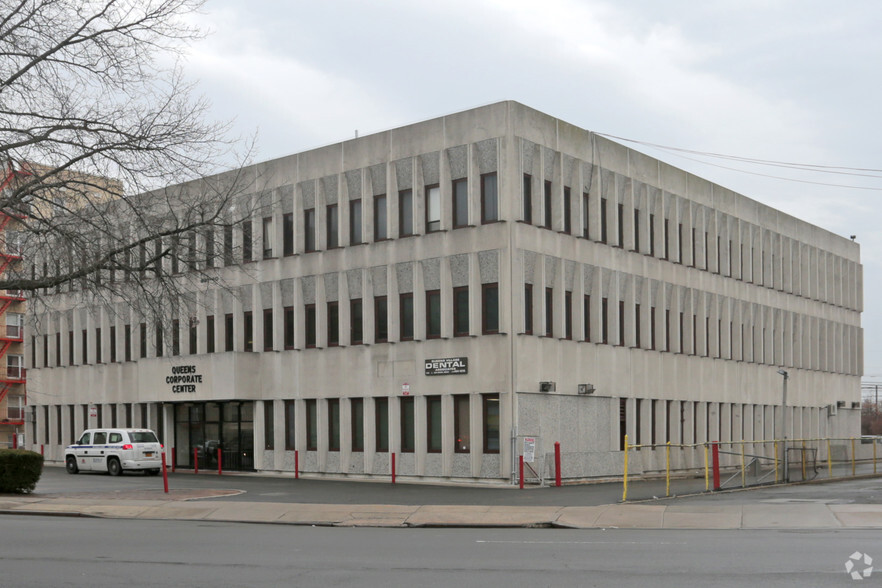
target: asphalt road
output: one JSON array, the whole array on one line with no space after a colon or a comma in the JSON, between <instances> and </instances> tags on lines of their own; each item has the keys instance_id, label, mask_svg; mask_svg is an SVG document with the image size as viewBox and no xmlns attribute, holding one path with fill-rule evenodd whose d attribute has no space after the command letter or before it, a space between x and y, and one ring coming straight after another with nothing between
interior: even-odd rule
<instances>
[{"instance_id":1,"label":"asphalt road","mask_svg":"<svg viewBox=\"0 0 882 588\"><path fill-rule=\"evenodd\" d=\"M158 586L254 587L273 586L323 587L503 586L507 588L547 586L597 586L636 587L835 586L854 585L844 566L853 552L867 552L875 559L882 558L877 531L682 531L522 529L366 529L77 518L0 515L0 567L3 571L2 584L21 588L91 586L96 588ZM877 585L873 576L864 585Z\"/></svg>"}]
</instances>

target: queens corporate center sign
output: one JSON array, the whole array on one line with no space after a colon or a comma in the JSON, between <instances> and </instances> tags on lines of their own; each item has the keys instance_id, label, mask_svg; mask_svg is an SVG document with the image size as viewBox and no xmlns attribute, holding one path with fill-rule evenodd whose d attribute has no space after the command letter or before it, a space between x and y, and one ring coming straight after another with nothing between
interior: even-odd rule
<instances>
[{"instance_id":1,"label":"queens corporate center sign","mask_svg":"<svg viewBox=\"0 0 882 588\"><path fill-rule=\"evenodd\" d=\"M171 374L166 376L165 383L171 386L171 392L175 394L184 393L195 393L198 385L203 383L203 374L197 373L197 369L195 365L171 366Z\"/></svg>"},{"instance_id":2,"label":"queens corporate center sign","mask_svg":"<svg viewBox=\"0 0 882 588\"><path fill-rule=\"evenodd\" d=\"M429 359L425 360L425 376L445 375L468 374L468 357L457 357L455 358Z\"/></svg>"}]
</instances>

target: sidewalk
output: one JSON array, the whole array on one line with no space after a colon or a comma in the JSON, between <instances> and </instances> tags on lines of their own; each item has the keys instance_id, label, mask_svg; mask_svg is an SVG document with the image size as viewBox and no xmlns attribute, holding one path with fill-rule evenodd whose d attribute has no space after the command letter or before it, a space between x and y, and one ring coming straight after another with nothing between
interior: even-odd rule
<instances>
[{"instance_id":1,"label":"sidewalk","mask_svg":"<svg viewBox=\"0 0 882 588\"><path fill-rule=\"evenodd\" d=\"M361 527L552 527L582 529L605 528L679 529L882 529L882 504L829 504L821 502L732 504L683 503L653 504L615 504L596 506L558 506L355 505L199 500L229 496L232 491L205 489L195 490L149 491L60 495L0 495L0 514L79 516L128 519L179 520Z\"/></svg>"}]
</instances>

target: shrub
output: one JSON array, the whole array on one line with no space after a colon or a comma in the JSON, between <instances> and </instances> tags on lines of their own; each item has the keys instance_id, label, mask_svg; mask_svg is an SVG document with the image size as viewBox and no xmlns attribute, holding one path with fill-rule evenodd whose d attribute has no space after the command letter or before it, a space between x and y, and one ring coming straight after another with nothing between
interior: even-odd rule
<instances>
[{"instance_id":1,"label":"shrub","mask_svg":"<svg viewBox=\"0 0 882 588\"><path fill-rule=\"evenodd\" d=\"M8 450L0 448L0 493L29 493L34 490L42 472L43 456L38 453L21 449Z\"/></svg>"}]
</instances>

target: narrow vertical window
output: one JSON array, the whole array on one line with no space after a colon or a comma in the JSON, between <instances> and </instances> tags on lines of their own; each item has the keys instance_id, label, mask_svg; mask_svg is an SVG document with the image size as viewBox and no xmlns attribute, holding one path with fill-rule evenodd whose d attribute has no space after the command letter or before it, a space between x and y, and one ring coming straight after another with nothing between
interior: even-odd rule
<instances>
[{"instance_id":1,"label":"narrow vertical window","mask_svg":"<svg viewBox=\"0 0 882 588\"><path fill-rule=\"evenodd\" d=\"M668 260L669 258L669 219L665 218L664 220L663 243L663 259Z\"/></svg>"},{"instance_id":2,"label":"narrow vertical window","mask_svg":"<svg viewBox=\"0 0 882 588\"><path fill-rule=\"evenodd\" d=\"M650 311L650 349L656 350L656 310L655 306L651 306Z\"/></svg>"},{"instance_id":3,"label":"narrow vertical window","mask_svg":"<svg viewBox=\"0 0 882 588\"><path fill-rule=\"evenodd\" d=\"M399 203L399 237L410 236L414 234L413 227L413 193L411 189L400 190L398 195Z\"/></svg>"},{"instance_id":4,"label":"narrow vertical window","mask_svg":"<svg viewBox=\"0 0 882 588\"><path fill-rule=\"evenodd\" d=\"M294 334L295 330L294 317L294 306L289 306L284 308L283 320L284 338L284 349L289 350L294 349Z\"/></svg>"},{"instance_id":5,"label":"narrow vertical window","mask_svg":"<svg viewBox=\"0 0 882 588\"><path fill-rule=\"evenodd\" d=\"M315 304L305 304L305 311L304 323L305 327L305 346L308 348L315 348L317 343L317 324L316 308Z\"/></svg>"},{"instance_id":6,"label":"narrow vertical window","mask_svg":"<svg viewBox=\"0 0 882 588\"><path fill-rule=\"evenodd\" d=\"M624 208L623 204L617 204L617 216L616 220L617 230L617 247L622 248L624 247Z\"/></svg>"},{"instance_id":7,"label":"narrow vertical window","mask_svg":"<svg viewBox=\"0 0 882 588\"><path fill-rule=\"evenodd\" d=\"M179 257L180 259L180 235L176 234L171 236L170 259L171 270L172 274L176 274L180 272ZM113 280L113 274L111 274L111 283ZM46 269L44 263L44 276Z\"/></svg>"},{"instance_id":8,"label":"narrow vertical window","mask_svg":"<svg viewBox=\"0 0 882 588\"><path fill-rule=\"evenodd\" d=\"M317 401L314 399L308 399L305 401L306 405L307 451L316 451L318 447L317 414Z\"/></svg>"},{"instance_id":9,"label":"narrow vertical window","mask_svg":"<svg viewBox=\"0 0 882 588\"><path fill-rule=\"evenodd\" d=\"M351 432L351 452L360 452L364 451L364 402L363 398L354 398L350 400Z\"/></svg>"},{"instance_id":10,"label":"narrow vertical window","mask_svg":"<svg viewBox=\"0 0 882 588\"><path fill-rule=\"evenodd\" d=\"M242 255L243 263L245 263L253 261L253 242L252 221L248 219L242 222L242 236L243 240L242 247Z\"/></svg>"},{"instance_id":11,"label":"narrow vertical window","mask_svg":"<svg viewBox=\"0 0 882 588\"><path fill-rule=\"evenodd\" d=\"M387 221L387 205L386 194L374 196L374 241L380 241L388 238Z\"/></svg>"},{"instance_id":12,"label":"narrow vertical window","mask_svg":"<svg viewBox=\"0 0 882 588\"><path fill-rule=\"evenodd\" d=\"M304 246L306 252L312 252L316 251L316 226L315 209L311 208L304 210Z\"/></svg>"},{"instance_id":13,"label":"narrow vertical window","mask_svg":"<svg viewBox=\"0 0 882 588\"><path fill-rule=\"evenodd\" d=\"M544 198L543 207L544 213L543 224L543 228L550 229L552 228L552 181L546 180L544 184Z\"/></svg>"},{"instance_id":14,"label":"narrow vertical window","mask_svg":"<svg viewBox=\"0 0 882 588\"><path fill-rule=\"evenodd\" d=\"M426 205L425 209L426 219L426 233L439 231L441 227L441 214L440 191L439 186L435 185L433 186L427 186L425 190L426 198Z\"/></svg>"},{"instance_id":15,"label":"narrow vertical window","mask_svg":"<svg viewBox=\"0 0 882 588\"><path fill-rule=\"evenodd\" d=\"M352 299L350 302L350 344L355 345L363 343L363 308L361 299Z\"/></svg>"},{"instance_id":16,"label":"narrow vertical window","mask_svg":"<svg viewBox=\"0 0 882 588\"><path fill-rule=\"evenodd\" d=\"M525 334L533 334L533 289L532 284L525 284L524 295L524 310Z\"/></svg>"},{"instance_id":17,"label":"narrow vertical window","mask_svg":"<svg viewBox=\"0 0 882 588\"><path fill-rule=\"evenodd\" d=\"M414 334L414 318L413 293L401 293L399 299L400 341L406 341L413 340Z\"/></svg>"},{"instance_id":18,"label":"narrow vertical window","mask_svg":"<svg viewBox=\"0 0 882 588\"><path fill-rule=\"evenodd\" d=\"M274 427L273 400L263 402L264 410L264 446L265 450L274 450Z\"/></svg>"},{"instance_id":19,"label":"narrow vertical window","mask_svg":"<svg viewBox=\"0 0 882 588\"><path fill-rule=\"evenodd\" d=\"M608 313L608 298L603 297L601 303L601 342L604 344L609 344L608 333L609 318Z\"/></svg>"},{"instance_id":20,"label":"narrow vertical window","mask_svg":"<svg viewBox=\"0 0 882 588\"><path fill-rule=\"evenodd\" d=\"M470 395L466 394L458 394L453 396L454 414L454 437L455 441L454 450L455 453L469 453L471 449L470 440Z\"/></svg>"},{"instance_id":21,"label":"narrow vertical window","mask_svg":"<svg viewBox=\"0 0 882 588\"><path fill-rule=\"evenodd\" d=\"M327 338L328 346L339 346L339 306L337 301L329 301L327 304Z\"/></svg>"},{"instance_id":22,"label":"narrow vertical window","mask_svg":"<svg viewBox=\"0 0 882 588\"><path fill-rule=\"evenodd\" d=\"M374 300L374 321L375 329L374 338L375 342L384 342L388 341L388 305L386 296L376 296Z\"/></svg>"},{"instance_id":23,"label":"narrow vertical window","mask_svg":"<svg viewBox=\"0 0 882 588\"><path fill-rule=\"evenodd\" d=\"M375 413L374 417L375 423L375 448L376 452L389 452L389 403L388 398L374 398Z\"/></svg>"},{"instance_id":24,"label":"narrow vertical window","mask_svg":"<svg viewBox=\"0 0 882 588\"><path fill-rule=\"evenodd\" d=\"M228 224L223 226L223 262L224 266L229 266L234 264L234 229L233 225Z\"/></svg>"},{"instance_id":25,"label":"narrow vertical window","mask_svg":"<svg viewBox=\"0 0 882 588\"><path fill-rule=\"evenodd\" d=\"M413 397L399 397L400 405L400 451L403 453L413 453L415 450L415 403Z\"/></svg>"},{"instance_id":26,"label":"narrow vertical window","mask_svg":"<svg viewBox=\"0 0 882 588\"><path fill-rule=\"evenodd\" d=\"M465 336L469 336L469 293L467 285L466 287L458 287L453 289L453 329L455 337Z\"/></svg>"},{"instance_id":27,"label":"narrow vertical window","mask_svg":"<svg viewBox=\"0 0 882 588\"><path fill-rule=\"evenodd\" d=\"M601 243L608 243L608 239L607 206L607 198L600 198L600 212L601 234Z\"/></svg>"},{"instance_id":28,"label":"narrow vertical window","mask_svg":"<svg viewBox=\"0 0 882 588\"><path fill-rule=\"evenodd\" d=\"M189 339L189 354L197 354L198 338L198 320L196 320L196 317L190 317L190 320L188 321Z\"/></svg>"},{"instance_id":29,"label":"narrow vertical window","mask_svg":"<svg viewBox=\"0 0 882 588\"><path fill-rule=\"evenodd\" d=\"M590 201L590 196L588 192L584 192L582 195L582 237L589 240L589 230L590 208L589 209Z\"/></svg>"},{"instance_id":30,"label":"narrow vertical window","mask_svg":"<svg viewBox=\"0 0 882 588\"><path fill-rule=\"evenodd\" d=\"M634 246L633 250L640 253L640 213L639 209L634 208L634 225L633 229L634 233Z\"/></svg>"},{"instance_id":31,"label":"narrow vertical window","mask_svg":"<svg viewBox=\"0 0 882 588\"><path fill-rule=\"evenodd\" d=\"M563 204L564 208L563 213L564 228L563 229L565 234L572 234L571 211L571 188L565 185L563 192Z\"/></svg>"},{"instance_id":32,"label":"narrow vertical window","mask_svg":"<svg viewBox=\"0 0 882 588\"><path fill-rule=\"evenodd\" d=\"M553 337L553 326L554 318L553 305L554 299L553 292L553 288L546 287L545 292L545 337Z\"/></svg>"},{"instance_id":33,"label":"narrow vertical window","mask_svg":"<svg viewBox=\"0 0 882 588\"><path fill-rule=\"evenodd\" d=\"M229 352L234 350L234 325L233 314L229 313L225 315L225 334L225 351Z\"/></svg>"},{"instance_id":34,"label":"narrow vertical window","mask_svg":"<svg viewBox=\"0 0 882 588\"><path fill-rule=\"evenodd\" d=\"M141 358L147 358L147 328L146 323L139 323L139 353ZM71 350L72 348L72 338L71 336Z\"/></svg>"},{"instance_id":35,"label":"narrow vertical window","mask_svg":"<svg viewBox=\"0 0 882 588\"><path fill-rule=\"evenodd\" d=\"M180 355L180 322L177 318L172 321L172 355L176 356Z\"/></svg>"},{"instance_id":36,"label":"narrow vertical window","mask_svg":"<svg viewBox=\"0 0 882 588\"><path fill-rule=\"evenodd\" d=\"M252 311L244 311L243 330L243 336L244 351L251 352L254 350L253 332L253 316Z\"/></svg>"},{"instance_id":37,"label":"narrow vertical window","mask_svg":"<svg viewBox=\"0 0 882 588\"><path fill-rule=\"evenodd\" d=\"M453 201L453 228L459 228L467 226L469 221L468 208L469 201L468 196L468 183L467 179L458 179L453 181L452 185Z\"/></svg>"},{"instance_id":38,"label":"narrow vertical window","mask_svg":"<svg viewBox=\"0 0 882 588\"><path fill-rule=\"evenodd\" d=\"M99 364L103 363L102 350L101 331L101 327L95 329L96 342L95 346L96 354L96 363ZM32 342L32 348L36 353L36 347ZM32 364L36 365L36 361L32 361Z\"/></svg>"},{"instance_id":39,"label":"narrow vertical window","mask_svg":"<svg viewBox=\"0 0 882 588\"><path fill-rule=\"evenodd\" d=\"M87 330L83 329L81 333L81 365L88 365L88 339Z\"/></svg>"},{"instance_id":40,"label":"narrow vertical window","mask_svg":"<svg viewBox=\"0 0 882 588\"><path fill-rule=\"evenodd\" d=\"M641 330L640 326L641 320L640 314L641 308L641 304L636 304L635 307L634 317L635 325L635 342L634 347L639 348L641 347Z\"/></svg>"},{"instance_id":41,"label":"narrow vertical window","mask_svg":"<svg viewBox=\"0 0 882 588\"><path fill-rule=\"evenodd\" d=\"M498 454L500 451L500 403L499 394L486 394L482 396L483 420L483 452L489 454Z\"/></svg>"},{"instance_id":42,"label":"narrow vertical window","mask_svg":"<svg viewBox=\"0 0 882 588\"><path fill-rule=\"evenodd\" d=\"M274 256L273 248L274 236L274 225L272 217L264 217L262 224L262 239L263 259L268 259Z\"/></svg>"},{"instance_id":43,"label":"narrow vertical window","mask_svg":"<svg viewBox=\"0 0 882 588\"><path fill-rule=\"evenodd\" d=\"M55 335L55 360L56 358L55 366L62 366L61 359L61 333L57 332ZM129 342L130 340L130 328L127 324L126 327L128 332ZM130 356L125 361L130 361Z\"/></svg>"},{"instance_id":44,"label":"narrow vertical window","mask_svg":"<svg viewBox=\"0 0 882 588\"><path fill-rule=\"evenodd\" d=\"M585 295L583 299L583 319L584 341L591 342L591 319L590 321L591 313L591 295Z\"/></svg>"},{"instance_id":45,"label":"narrow vertical window","mask_svg":"<svg viewBox=\"0 0 882 588\"><path fill-rule=\"evenodd\" d=\"M523 223L532 224L532 176L529 174L523 174Z\"/></svg>"},{"instance_id":46,"label":"narrow vertical window","mask_svg":"<svg viewBox=\"0 0 882 588\"><path fill-rule=\"evenodd\" d=\"M494 334L499 332L499 314L498 283L482 284L482 334Z\"/></svg>"},{"instance_id":47,"label":"narrow vertical window","mask_svg":"<svg viewBox=\"0 0 882 588\"><path fill-rule=\"evenodd\" d=\"M497 174L495 173L482 174L481 179L481 204L482 224L490 223L499 220L498 200L498 183Z\"/></svg>"},{"instance_id":48,"label":"narrow vertical window","mask_svg":"<svg viewBox=\"0 0 882 588\"><path fill-rule=\"evenodd\" d=\"M442 431L441 396L426 396L427 438L427 452L432 453L440 453L442 450Z\"/></svg>"},{"instance_id":49,"label":"narrow vertical window","mask_svg":"<svg viewBox=\"0 0 882 588\"><path fill-rule=\"evenodd\" d=\"M655 244L655 215L650 213L649 220L649 235L650 255L654 257L656 253Z\"/></svg>"},{"instance_id":50,"label":"narrow vertical window","mask_svg":"<svg viewBox=\"0 0 882 588\"><path fill-rule=\"evenodd\" d=\"M572 291L565 291L565 296L564 300L565 304L564 310L565 330L565 338L572 341L573 333L572 314L573 310L572 305Z\"/></svg>"},{"instance_id":51,"label":"narrow vertical window","mask_svg":"<svg viewBox=\"0 0 882 588\"><path fill-rule=\"evenodd\" d=\"M326 227L327 249L337 248L339 245L339 229L338 208L336 204L332 204L326 206Z\"/></svg>"},{"instance_id":52,"label":"narrow vertical window","mask_svg":"<svg viewBox=\"0 0 882 588\"><path fill-rule=\"evenodd\" d=\"M273 309L263 309L263 347L264 351L272 351L274 347L273 338Z\"/></svg>"},{"instance_id":53,"label":"narrow vertical window","mask_svg":"<svg viewBox=\"0 0 882 588\"><path fill-rule=\"evenodd\" d=\"M327 400L328 414L328 450L332 452L338 452L340 449L340 402L337 398Z\"/></svg>"},{"instance_id":54,"label":"narrow vertical window","mask_svg":"<svg viewBox=\"0 0 882 588\"><path fill-rule=\"evenodd\" d=\"M155 341L156 357L163 357L164 353L163 328L159 322L155 322Z\"/></svg>"},{"instance_id":55,"label":"narrow vertical window","mask_svg":"<svg viewBox=\"0 0 882 588\"><path fill-rule=\"evenodd\" d=\"M619 300L618 307L618 315L619 331L618 346L625 346L625 315L624 302Z\"/></svg>"},{"instance_id":56,"label":"narrow vertical window","mask_svg":"<svg viewBox=\"0 0 882 588\"><path fill-rule=\"evenodd\" d=\"M214 315L210 315L206 317L206 353L214 353L216 349L215 346L215 319Z\"/></svg>"},{"instance_id":57,"label":"narrow vertical window","mask_svg":"<svg viewBox=\"0 0 882 588\"><path fill-rule=\"evenodd\" d=\"M290 256L294 254L294 218L293 213L285 213L283 216L283 256Z\"/></svg>"},{"instance_id":58,"label":"narrow vertical window","mask_svg":"<svg viewBox=\"0 0 882 588\"><path fill-rule=\"evenodd\" d=\"M291 451L296 450L296 431L295 427L296 421L296 401L292 399L289 399L284 401L285 411L285 449Z\"/></svg>"},{"instance_id":59,"label":"narrow vertical window","mask_svg":"<svg viewBox=\"0 0 882 588\"><path fill-rule=\"evenodd\" d=\"M428 290L426 293L426 334L427 338L439 338L441 335L441 305L440 290Z\"/></svg>"},{"instance_id":60,"label":"narrow vertical window","mask_svg":"<svg viewBox=\"0 0 882 588\"><path fill-rule=\"evenodd\" d=\"M350 242L351 246L363 243L362 226L362 203L361 199L356 199L354 200L350 200L349 207L349 220Z\"/></svg>"}]
</instances>

